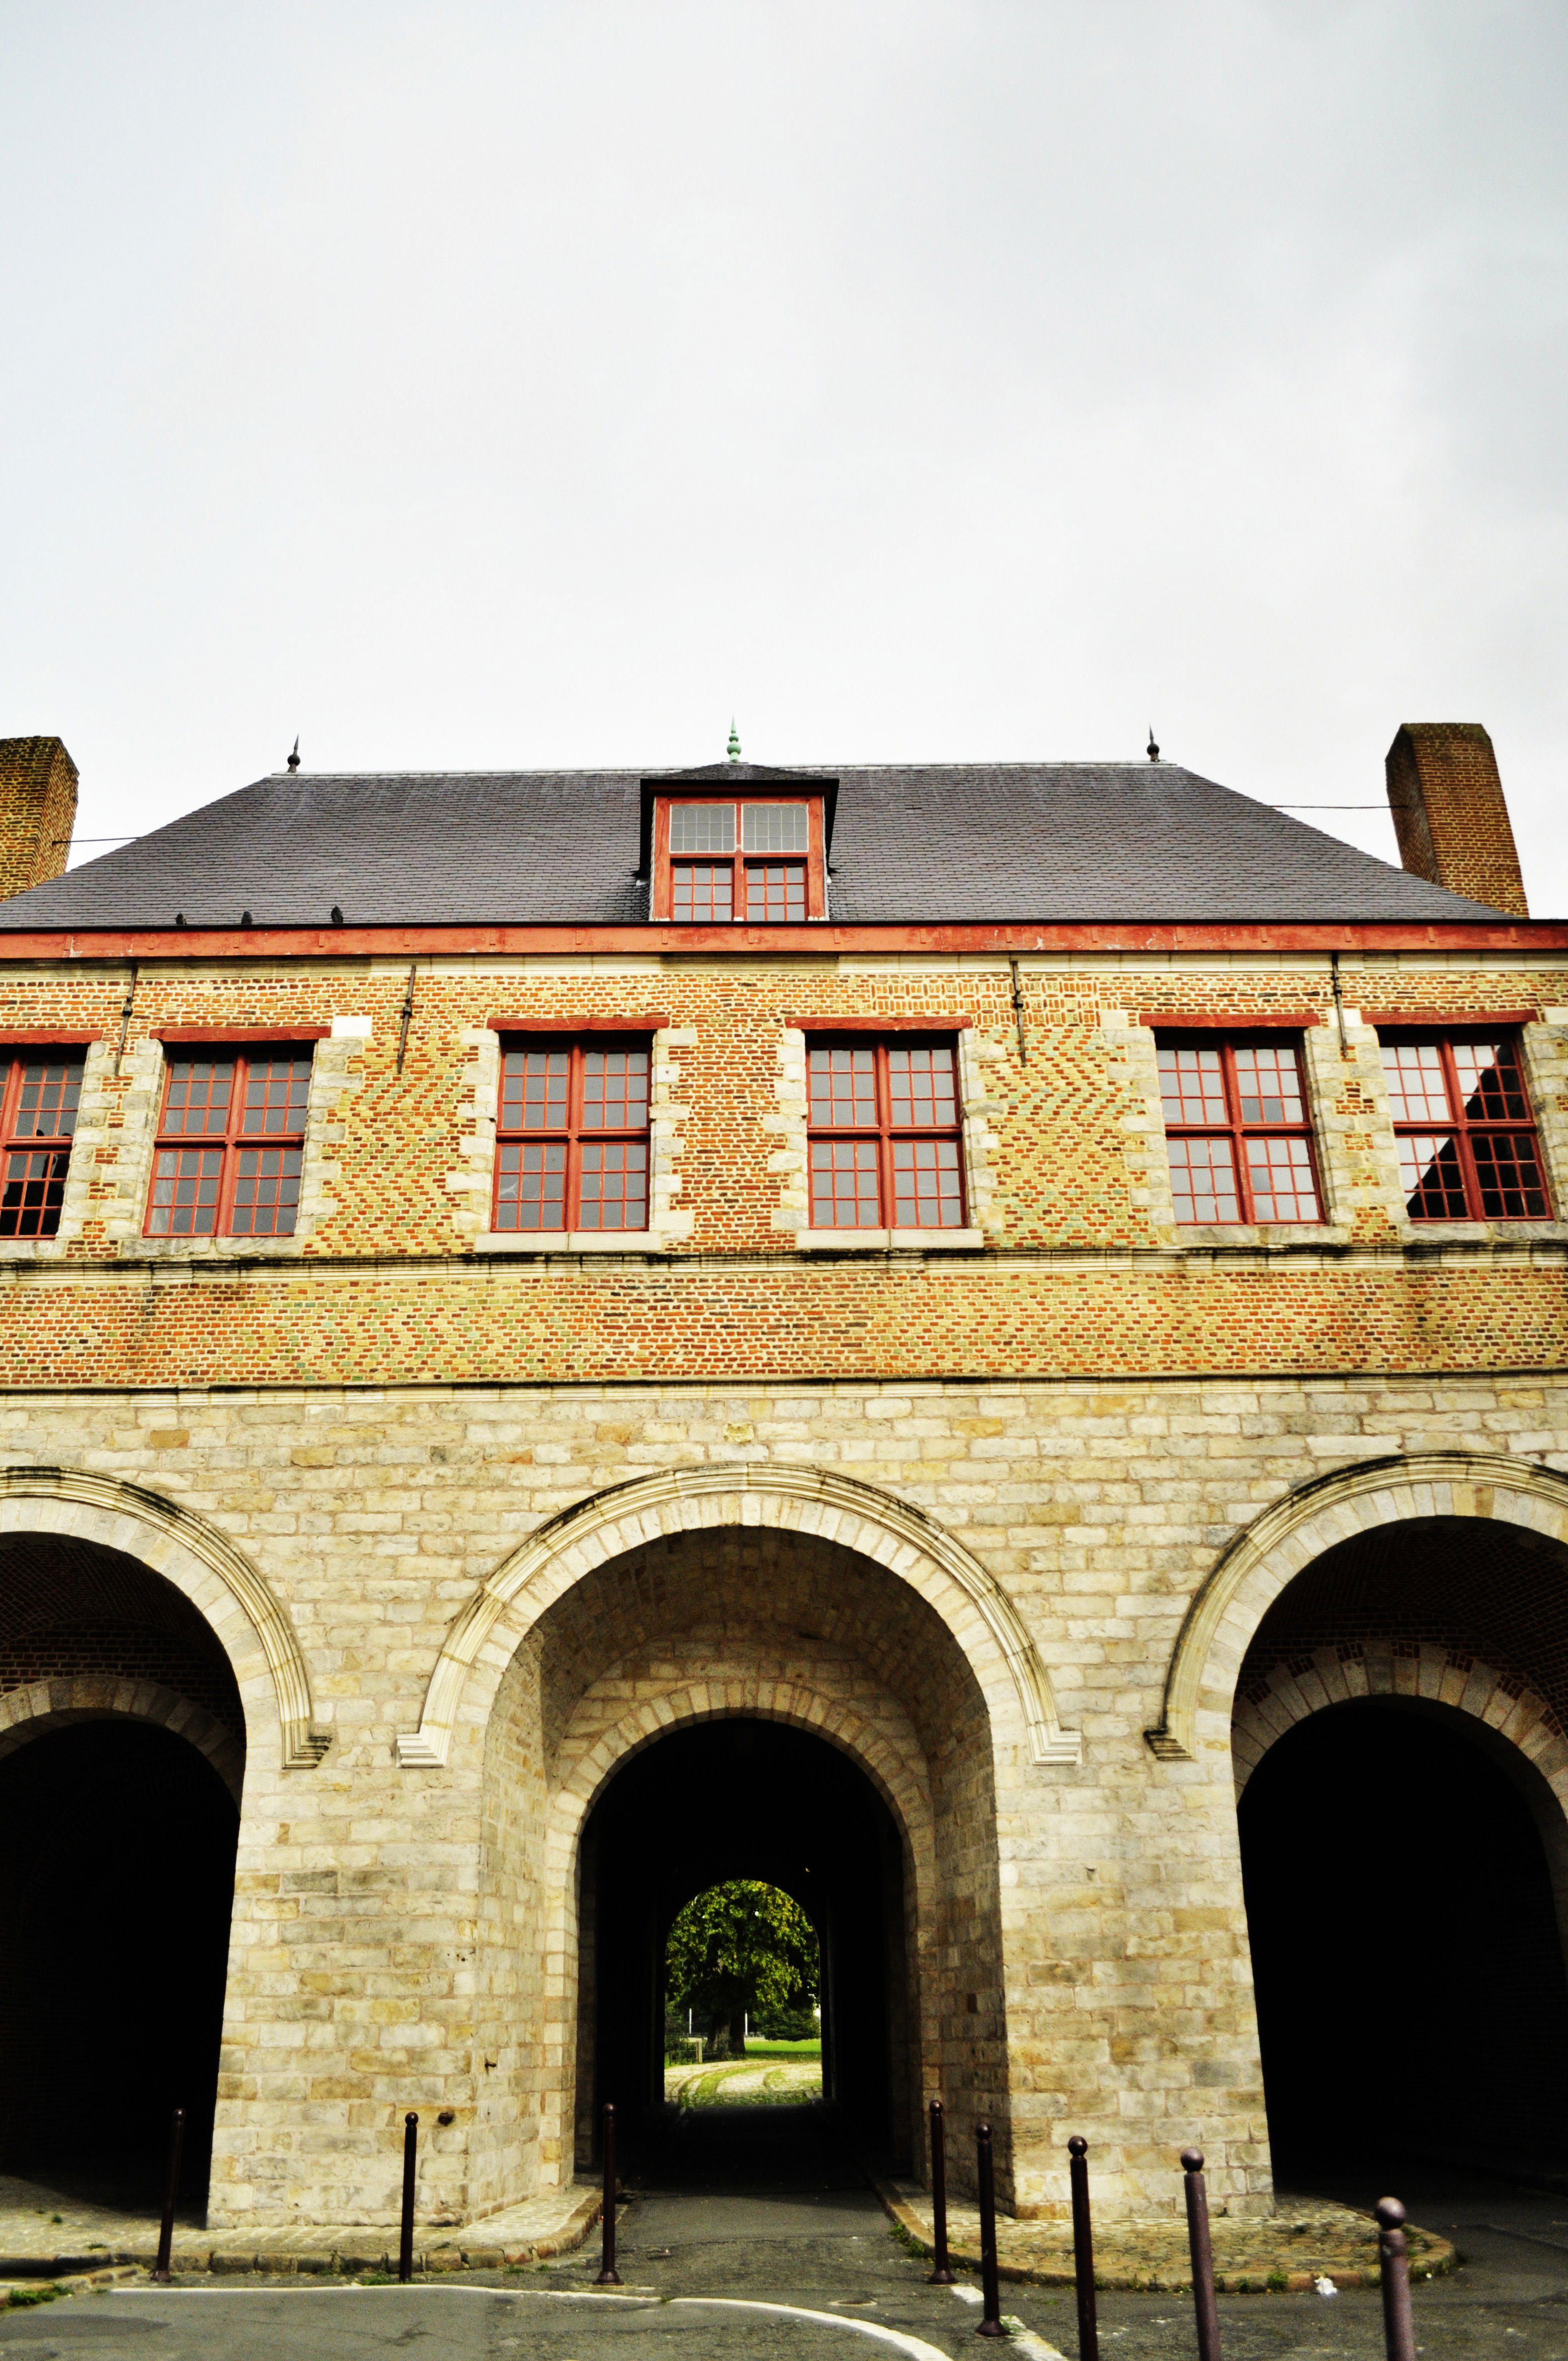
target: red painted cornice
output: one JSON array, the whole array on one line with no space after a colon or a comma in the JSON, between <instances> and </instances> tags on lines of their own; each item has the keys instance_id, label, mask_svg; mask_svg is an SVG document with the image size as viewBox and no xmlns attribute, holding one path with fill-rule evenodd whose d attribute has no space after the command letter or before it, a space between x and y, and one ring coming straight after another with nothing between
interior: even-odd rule
<instances>
[{"instance_id":1,"label":"red painted cornice","mask_svg":"<svg viewBox=\"0 0 1568 2361\"><path fill-rule=\"evenodd\" d=\"M130 961L324 960L488 954L504 956L626 953L685 957L922 952L936 953L1315 951L1354 950L1549 952L1568 950L1568 921L1510 920L1493 921L1428 923L1175 922L842 925L819 922L776 927L644 925L639 926L428 925L8 931L0 926L0 961Z\"/></svg>"}]
</instances>

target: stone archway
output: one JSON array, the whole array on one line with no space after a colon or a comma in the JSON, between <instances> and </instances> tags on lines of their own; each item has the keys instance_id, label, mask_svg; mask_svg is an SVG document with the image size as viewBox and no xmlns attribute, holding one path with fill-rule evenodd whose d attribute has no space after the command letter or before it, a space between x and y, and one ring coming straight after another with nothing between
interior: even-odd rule
<instances>
[{"instance_id":1,"label":"stone archway","mask_svg":"<svg viewBox=\"0 0 1568 2361\"><path fill-rule=\"evenodd\" d=\"M1266 1613L1288 1585L1317 1558L1356 1535L1406 1521L1475 1519L1497 1521L1547 1540L1568 1543L1568 1477L1527 1462L1476 1454L1437 1453L1369 1462L1318 1478L1269 1507L1230 1544L1198 1593L1184 1620L1168 1674L1161 1722L1145 1735L1151 1750L1161 1761L1188 1762L1202 1749L1228 1748L1236 1683L1249 1645Z\"/></svg>"},{"instance_id":2,"label":"stone archway","mask_svg":"<svg viewBox=\"0 0 1568 2361\"><path fill-rule=\"evenodd\" d=\"M936 1610L968 1659L986 1700L996 1746L1013 1745L1021 1763L1076 1764L1082 1757L1080 1735L1061 1729L1044 1664L1014 1605L979 1560L926 1512L869 1485L817 1468L753 1462L734 1466L674 1469L602 1491L546 1523L489 1576L454 1620L430 1679L417 1731L399 1737L399 1759L406 1768L445 1765L460 1728L481 1741L497 1693L520 1642L556 1599L595 1568L661 1537L716 1527L770 1527L826 1540L876 1563L908 1585Z\"/></svg>"},{"instance_id":3,"label":"stone archway","mask_svg":"<svg viewBox=\"0 0 1568 2361\"><path fill-rule=\"evenodd\" d=\"M84 1471L28 1467L0 1470L0 1535L38 1533L84 1542L134 1560L180 1590L212 1629L234 1670L246 1716L247 1757L252 1763L274 1754L279 1768L313 1768L326 1752L331 1735L315 1728L307 1664L288 1614L257 1568L228 1537L197 1515L139 1488Z\"/></svg>"}]
</instances>

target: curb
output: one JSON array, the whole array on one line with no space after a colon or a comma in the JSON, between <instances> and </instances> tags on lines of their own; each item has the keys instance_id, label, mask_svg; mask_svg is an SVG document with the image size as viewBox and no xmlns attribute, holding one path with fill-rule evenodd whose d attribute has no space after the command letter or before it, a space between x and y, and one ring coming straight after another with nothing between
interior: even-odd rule
<instances>
[{"instance_id":1,"label":"curb","mask_svg":"<svg viewBox=\"0 0 1568 2361\"><path fill-rule=\"evenodd\" d=\"M398 2246L382 2244L385 2233L369 2230L315 2247L269 2250L259 2237L230 2243L217 2236L192 2246L176 2238L171 2266L176 2275L335 2275L397 2271ZM551 2260L581 2246L600 2218L603 2200L598 2189L585 2193L557 2227L526 2242L480 2243L484 2222L472 2224L468 2238L428 2241L415 2249L413 2266L416 2275L502 2268ZM46 2255L0 2254L0 2311L6 2309L4 2283L49 2281L73 2293L149 2272L156 2257L156 2238L142 2246Z\"/></svg>"},{"instance_id":2,"label":"curb","mask_svg":"<svg viewBox=\"0 0 1568 2361\"><path fill-rule=\"evenodd\" d=\"M1319 2272L1280 2269L1215 2272L1215 2290L1221 2293L1310 2292L1321 2277L1329 2279L1339 2291L1379 2287L1381 2272L1375 2267L1329 2268ZM1154 2268L1118 2267L1106 2261L1103 2245L1097 2245L1095 2283L1102 2290L1174 2293L1191 2292L1190 2274L1167 2274ZM1445 2275L1457 2265L1457 2252L1448 2240L1413 2227L1409 2230L1412 2282ZM871 2184L903 2240L925 2257L933 2253L932 2243L918 2216L895 2188L872 2174ZM998 2255L999 2279L1055 2288L1073 2287L1076 2278L1070 2264L1014 2263ZM979 2272L981 2266L980 2251L949 2240L949 2255L953 2264Z\"/></svg>"}]
</instances>

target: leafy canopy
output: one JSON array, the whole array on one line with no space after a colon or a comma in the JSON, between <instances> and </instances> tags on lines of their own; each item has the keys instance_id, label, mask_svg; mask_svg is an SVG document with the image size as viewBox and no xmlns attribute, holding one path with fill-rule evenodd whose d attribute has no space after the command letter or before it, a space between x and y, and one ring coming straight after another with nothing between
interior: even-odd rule
<instances>
[{"instance_id":1,"label":"leafy canopy","mask_svg":"<svg viewBox=\"0 0 1568 2361\"><path fill-rule=\"evenodd\" d=\"M794 1900L775 1887L753 1881L729 1881L696 1896L674 1920L667 1944L668 1991L673 2003L718 2018L816 2001L819 1971L817 1940L807 1916Z\"/></svg>"}]
</instances>

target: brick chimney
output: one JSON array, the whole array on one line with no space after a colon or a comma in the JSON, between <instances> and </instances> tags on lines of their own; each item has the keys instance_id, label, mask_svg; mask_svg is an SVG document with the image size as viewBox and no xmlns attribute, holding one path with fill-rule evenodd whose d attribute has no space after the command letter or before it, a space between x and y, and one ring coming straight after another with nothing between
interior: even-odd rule
<instances>
[{"instance_id":1,"label":"brick chimney","mask_svg":"<svg viewBox=\"0 0 1568 2361\"><path fill-rule=\"evenodd\" d=\"M1492 908L1522 917L1530 915L1493 743L1481 724L1429 723L1401 725L1386 758L1387 785L1403 869Z\"/></svg>"},{"instance_id":2,"label":"brick chimney","mask_svg":"<svg viewBox=\"0 0 1568 2361\"><path fill-rule=\"evenodd\" d=\"M60 874L64 870L76 813L78 779L77 767L59 737L38 736L0 740L0 899L11 897Z\"/></svg>"}]
</instances>

